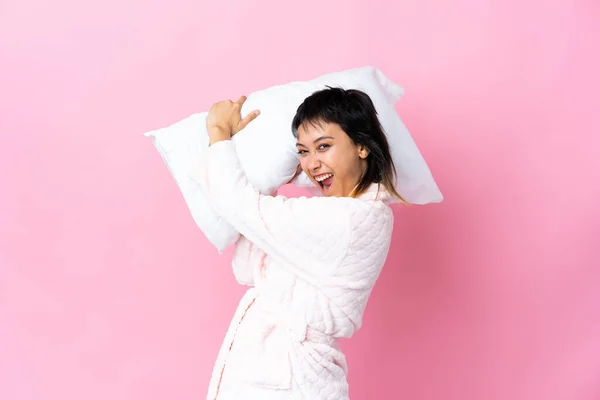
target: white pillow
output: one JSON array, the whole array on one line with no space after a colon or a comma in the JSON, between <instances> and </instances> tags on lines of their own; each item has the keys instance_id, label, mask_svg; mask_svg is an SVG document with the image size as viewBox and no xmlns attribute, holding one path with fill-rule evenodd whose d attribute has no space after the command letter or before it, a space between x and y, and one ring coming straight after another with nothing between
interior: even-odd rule
<instances>
[{"instance_id":1,"label":"white pillow","mask_svg":"<svg viewBox=\"0 0 600 400\"><path fill-rule=\"evenodd\" d=\"M241 132L233 137L240 163L248 179L258 191L264 194L272 193L292 178L298 164L298 155L295 146L296 141L291 132L291 123L299 105L311 94L328 86L362 90L370 96L377 110L379 119L387 135L397 169L398 181L397 190L408 201L415 204L423 204L441 201L443 197L436 184L426 163L409 133L396 112L395 105L402 95L404 89L387 78L375 67L363 67L324 75L308 82L293 82L272 87L250 94L242 109L242 117L258 108L262 113ZM211 242L221 251L235 242L240 235L225 221L218 217L199 187L188 173L190 166L196 165L202 158L202 154L208 146L208 136L205 123L207 113L196 114L168 127L146 133L153 138L155 146L162 156L178 184L195 221ZM298 186L315 189L314 184L302 173L292 182Z\"/></svg>"},{"instance_id":2,"label":"white pillow","mask_svg":"<svg viewBox=\"0 0 600 400\"><path fill-rule=\"evenodd\" d=\"M202 161L202 155L209 143L206 131L206 119L208 112L194 114L167 127L145 133L146 136L151 137L156 148L160 154L180 189L184 199L195 222L209 240L217 249L220 253L237 241L240 235L232 226L216 213L202 189L189 175L190 165L196 165Z\"/></svg>"},{"instance_id":3,"label":"white pillow","mask_svg":"<svg viewBox=\"0 0 600 400\"><path fill-rule=\"evenodd\" d=\"M265 146L254 139L261 132L266 132L274 137L277 131L291 132L291 122L299 106L305 98L315 91L331 86L337 86L346 89L358 89L367 93L373 102L377 111L379 120L386 134L397 173L397 190L409 203L421 205L434 202L441 202L443 197L424 159L406 127L395 110L395 105L404 93L403 88L387 78L379 69L372 67L364 67L339 72L326 74L308 82L296 82L270 88L249 96L242 110L242 114L245 115L255 109L268 111L268 117L261 120L260 116L247 127L239 139L244 141L244 146L256 146L256 152ZM279 170L269 169L267 164L254 171L268 171L283 174L279 179L270 176L265 178L274 182L288 181L295 171L297 163L289 161L285 164L282 160L281 164L286 166ZM303 171L292 183L297 186L313 189L315 185ZM254 160L251 151L245 151L237 155L248 157L247 164L250 165ZM265 158L258 162L268 163L271 159ZM297 153L293 145L290 151ZM320 190L310 192L319 195ZM283 158L284 152L279 153ZM289 141L295 145L294 140Z\"/></svg>"}]
</instances>

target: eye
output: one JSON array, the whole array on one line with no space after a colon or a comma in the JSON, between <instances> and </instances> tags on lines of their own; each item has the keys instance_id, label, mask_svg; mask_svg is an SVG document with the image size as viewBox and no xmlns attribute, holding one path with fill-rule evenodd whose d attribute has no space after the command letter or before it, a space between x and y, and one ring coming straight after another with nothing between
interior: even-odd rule
<instances>
[{"instance_id":1,"label":"eye","mask_svg":"<svg viewBox=\"0 0 600 400\"><path fill-rule=\"evenodd\" d=\"M306 150L304 150L300 149L302 150L298 150L298 154L301 155L305 154L306 152Z\"/></svg>"},{"instance_id":2,"label":"eye","mask_svg":"<svg viewBox=\"0 0 600 400\"><path fill-rule=\"evenodd\" d=\"M325 150L325 149L330 147L330 145L328 144L322 144L320 145L319 145L318 149L321 150Z\"/></svg>"}]
</instances>

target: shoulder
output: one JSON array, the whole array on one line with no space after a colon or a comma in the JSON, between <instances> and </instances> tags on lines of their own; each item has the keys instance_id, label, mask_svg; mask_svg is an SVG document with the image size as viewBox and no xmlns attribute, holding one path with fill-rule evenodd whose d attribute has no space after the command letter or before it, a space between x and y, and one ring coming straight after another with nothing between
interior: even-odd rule
<instances>
[{"instance_id":1,"label":"shoulder","mask_svg":"<svg viewBox=\"0 0 600 400\"><path fill-rule=\"evenodd\" d=\"M394 223L393 211L389 205L381 201L366 201L359 199L344 197L314 197L308 198L302 197L288 200L290 209L295 221L305 230L326 232L331 238L336 236L345 241L352 242L368 240L388 240L391 236Z\"/></svg>"},{"instance_id":2,"label":"shoulder","mask_svg":"<svg viewBox=\"0 0 600 400\"><path fill-rule=\"evenodd\" d=\"M381 201L366 201L359 199L344 197L310 197L288 198L281 196L277 196L275 201L284 202L292 213L314 217L319 216L325 216L331 219L347 220L350 226L356 225L360 225L363 219L376 219L382 222L393 222L393 213L390 206Z\"/></svg>"},{"instance_id":3,"label":"shoulder","mask_svg":"<svg viewBox=\"0 0 600 400\"><path fill-rule=\"evenodd\" d=\"M394 215L390 206L381 201L377 201L373 202L369 201L355 200L352 205L348 209L350 213L350 226L353 233L353 237L357 240L376 239L385 239L391 236L394 223Z\"/></svg>"}]
</instances>

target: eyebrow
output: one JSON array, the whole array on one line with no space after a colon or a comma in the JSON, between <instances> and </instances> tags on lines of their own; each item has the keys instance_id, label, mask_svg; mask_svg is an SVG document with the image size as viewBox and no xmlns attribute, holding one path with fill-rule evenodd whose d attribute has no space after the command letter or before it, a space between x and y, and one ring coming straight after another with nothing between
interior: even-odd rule
<instances>
[{"instance_id":1,"label":"eyebrow","mask_svg":"<svg viewBox=\"0 0 600 400\"><path fill-rule=\"evenodd\" d=\"M334 139L333 137L329 136L321 136L313 141L313 144L318 142L319 141L327 139ZM307 147L303 144L298 142L297 141L296 146L298 146Z\"/></svg>"}]
</instances>

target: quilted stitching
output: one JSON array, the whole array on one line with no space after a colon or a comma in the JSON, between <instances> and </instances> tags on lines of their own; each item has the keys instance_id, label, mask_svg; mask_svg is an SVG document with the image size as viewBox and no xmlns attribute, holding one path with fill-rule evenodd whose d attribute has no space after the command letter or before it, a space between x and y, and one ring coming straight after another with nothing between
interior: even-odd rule
<instances>
[{"instance_id":1,"label":"quilted stitching","mask_svg":"<svg viewBox=\"0 0 600 400\"><path fill-rule=\"evenodd\" d=\"M251 293L256 293L256 300L243 320L238 309L219 356L207 398L214 400L220 374L224 367L223 381L217 399L285 399L348 400L347 364L336 340L351 337L360 327L369 296L384 264L390 246L393 223L393 212L385 202L361 199L333 198L289 199L261 196L245 181L229 141L224 141L211 147L206 181L201 183L222 215L243 235L236 245L233 264L236 277L241 283L255 285ZM291 383L284 380L286 368L291 372ZM231 330L238 326L240 330L234 342ZM230 343L238 343L233 352L229 353ZM240 308L249 303L246 298L240 304ZM298 321L289 323L290 317Z\"/></svg>"}]
</instances>

